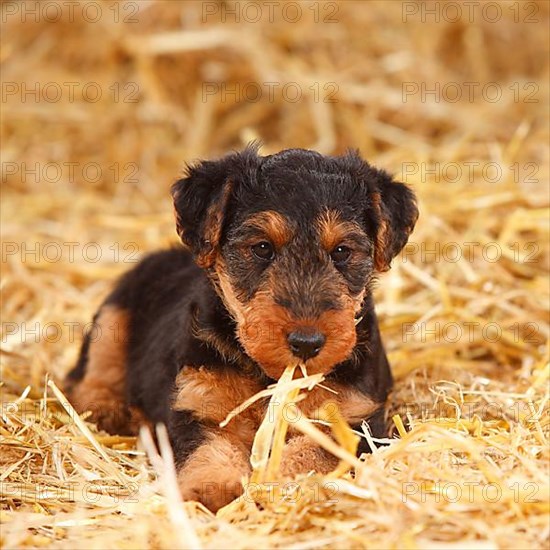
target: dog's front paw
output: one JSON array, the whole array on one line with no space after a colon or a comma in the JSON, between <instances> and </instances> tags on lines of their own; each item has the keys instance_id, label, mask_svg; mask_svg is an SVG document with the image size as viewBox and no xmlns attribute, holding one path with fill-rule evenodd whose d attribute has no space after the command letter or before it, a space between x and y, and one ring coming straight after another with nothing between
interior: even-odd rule
<instances>
[{"instance_id":1,"label":"dog's front paw","mask_svg":"<svg viewBox=\"0 0 550 550\"><path fill-rule=\"evenodd\" d=\"M325 474L335 469L338 463L338 459L320 447L307 436L301 435L291 438L285 446L283 453L281 465L281 473L286 477L294 477L299 474L305 474L313 470L318 473Z\"/></svg>"},{"instance_id":2,"label":"dog's front paw","mask_svg":"<svg viewBox=\"0 0 550 550\"><path fill-rule=\"evenodd\" d=\"M250 469L248 458L243 450L221 436L212 436L209 440L194 451L178 472L178 481L183 500L197 500L214 512L243 494L242 478L249 475Z\"/></svg>"}]
</instances>

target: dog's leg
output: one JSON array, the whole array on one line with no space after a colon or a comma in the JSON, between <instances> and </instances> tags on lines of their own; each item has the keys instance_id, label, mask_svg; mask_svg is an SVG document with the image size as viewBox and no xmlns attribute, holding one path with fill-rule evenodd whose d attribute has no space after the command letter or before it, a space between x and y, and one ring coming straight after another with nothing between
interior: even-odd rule
<instances>
[{"instance_id":1,"label":"dog's leg","mask_svg":"<svg viewBox=\"0 0 550 550\"><path fill-rule=\"evenodd\" d=\"M92 330L85 337L78 363L67 379L66 390L72 404L79 413L90 411L92 421L97 423L100 428L112 433L125 434L131 432L132 414L126 405L126 370L128 315L126 311L113 305L103 305L95 317Z\"/></svg>"},{"instance_id":2,"label":"dog's leg","mask_svg":"<svg viewBox=\"0 0 550 550\"><path fill-rule=\"evenodd\" d=\"M371 426L371 418L375 422L372 428L374 437L382 437L384 409L383 404L375 402L372 398L354 388L327 380L326 385L331 391L319 386L313 389L300 405L300 409L304 415L313 420L324 420L328 422L335 420L337 412L352 426L360 430L361 420L366 420ZM290 438L284 449L281 470L283 475L291 477L313 471L324 474L333 470L338 463L338 459L327 451L323 449L309 437L298 434L290 425ZM317 424L319 428L329 436L331 431L329 426ZM366 443L359 445L359 453L368 451Z\"/></svg>"},{"instance_id":3,"label":"dog's leg","mask_svg":"<svg viewBox=\"0 0 550 550\"><path fill-rule=\"evenodd\" d=\"M222 435L213 431L207 434L203 443L195 450L178 470L178 480L183 500L195 500L201 502L213 512L232 501L243 493L242 479L250 474L249 452L245 446Z\"/></svg>"},{"instance_id":4,"label":"dog's leg","mask_svg":"<svg viewBox=\"0 0 550 550\"><path fill-rule=\"evenodd\" d=\"M286 477L294 478L296 475L309 473L311 470L321 474L326 474L333 470L338 464L338 459L322 448L310 438L304 435L298 435L291 438L285 445L281 465L281 474Z\"/></svg>"},{"instance_id":5,"label":"dog's leg","mask_svg":"<svg viewBox=\"0 0 550 550\"><path fill-rule=\"evenodd\" d=\"M255 433L263 417L265 407L257 403L243 411L223 428L218 427L231 410L262 389L258 382L233 369L215 369L184 367L178 375L168 428L177 464L179 485L184 500L198 500L214 512L243 493L242 479L250 474L250 451Z\"/></svg>"}]
</instances>

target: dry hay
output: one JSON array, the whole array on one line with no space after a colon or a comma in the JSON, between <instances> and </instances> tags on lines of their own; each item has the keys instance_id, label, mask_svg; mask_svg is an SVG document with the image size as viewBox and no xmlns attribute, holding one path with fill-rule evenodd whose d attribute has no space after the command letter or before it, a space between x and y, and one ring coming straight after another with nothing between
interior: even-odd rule
<instances>
[{"instance_id":1,"label":"dry hay","mask_svg":"<svg viewBox=\"0 0 550 550\"><path fill-rule=\"evenodd\" d=\"M476 7L472 21L412 16L404 23L401 2L337 3L336 23L314 23L314 3L303 3L303 16L297 23L285 23L276 11L273 24L265 15L258 23L220 21L219 13L201 24L201 5L193 2L139 2L138 23L116 24L107 6L97 24L85 23L78 8L74 20L25 22L13 15L2 24L2 80L16 84L97 82L104 95L96 102L86 101L80 93L51 102L11 92L2 103L2 308L1 543L7 547L106 548L320 548L546 548L549 539L548 298L548 3L503 2L500 20L491 24ZM296 145L331 153L357 146L365 157L407 179L419 194L421 217L410 246L380 282L376 295L382 330L396 379L392 408L394 432L391 444L357 462L351 454L356 438L341 424L335 425L338 456L355 465L355 479L340 469L326 478L310 476L291 486L277 476L275 447L268 462L258 461L255 481L276 481L275 490L250 492L214 517L196 503L179 504L167 447L159 457L147 437L138 448L135 439L104 434L74 415L55 384L74 362L82 331L113 279L142 254L175 240L168 188L183 160L218 154L260 137L267 152ZM475 100L445 101L413 94L403 99L403 82L432 89L439 84L477 82ZM236 103L234 96L204 96L203 82L218 86L224 81L241 89L250 81L262 85L262 100ZM335 102L316 101L312 94L329 82L337 85ZM296 82L304 95L296 104L281 95L282 84ZM138 87L137 102L114 101L111 88L117 81L125 99ZM487 83L495 83L503 96L496 102L480 95ZM98 162L102 176L82 174L87 163ZM63 167L61 176L43 172L50 162ZM265 82L282 83L269 99ZM41 176L20 173L38 163ZM276 390L291 401L297 396L283 387ZM298 427L309 434L315 427L302 420ZM77 162L71 175L65 163Z\"/></svg>"}]
</instances>

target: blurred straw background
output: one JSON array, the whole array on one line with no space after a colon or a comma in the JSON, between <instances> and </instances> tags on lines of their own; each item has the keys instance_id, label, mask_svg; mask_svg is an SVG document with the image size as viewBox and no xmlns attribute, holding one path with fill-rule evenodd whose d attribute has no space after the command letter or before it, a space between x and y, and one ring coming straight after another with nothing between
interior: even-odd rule
<instances>
[{"instance_id":1,"label":"blurred straw background","mask_svg":"<svg viewBox=\"0 0 550 550\"><path fill-rule=\"evenodd\" d=\"M108 548L549 548L549 373L548 358L549 244L548 101L549 3L542 1L474 3L397 1L341 2L212 2L142 0L138 2L3 2L1 42L2 409L0 451L1 544L5 547ZM229 506L215 517L194 503L180 504L174 494L169 460L132 438L104 434L74 417L55 386L75 361L81 334L115 277L148 252L176 241L168 189L186 161L219 155L259 138L265 154L289 147L313 148L329 155L357 147L365 158L415 187L422 216L407 248L377 285L377 311L397 383L391 401L394 442L363 460L355 474L301 479L301 494L277 498L261 509L249 498Z\"/></svg>"}]
</instances>

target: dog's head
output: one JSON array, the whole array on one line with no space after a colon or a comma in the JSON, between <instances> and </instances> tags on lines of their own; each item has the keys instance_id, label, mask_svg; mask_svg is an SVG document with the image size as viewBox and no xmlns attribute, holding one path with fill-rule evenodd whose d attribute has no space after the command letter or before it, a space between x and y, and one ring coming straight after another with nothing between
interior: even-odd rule
<instances>
[{"instance_id":1,"label":"dog's head","mask_svg":"<svg viewBox=\"0 0 550 550\"><path fill-rule=\"evenodd\" d=\"M264 157L258 156L256 148L250 147L241 152L229 155L217 161L205 161L189 168L187 177L176 182L172 188L178 232L183 242L193 253L199 266L205 268L237 325L237 336L248 355L255 360L270 377L278 378L288 364L304 362L309 373L327 372L350 356L356 342L355 321L374 273L389 269L390 263L406 243L418 216L414 195L404 184L396 182L386 173L371 166L354 153L339 157L328 157L312 151L295 149Z\"/></svg>"}]
</instances>

